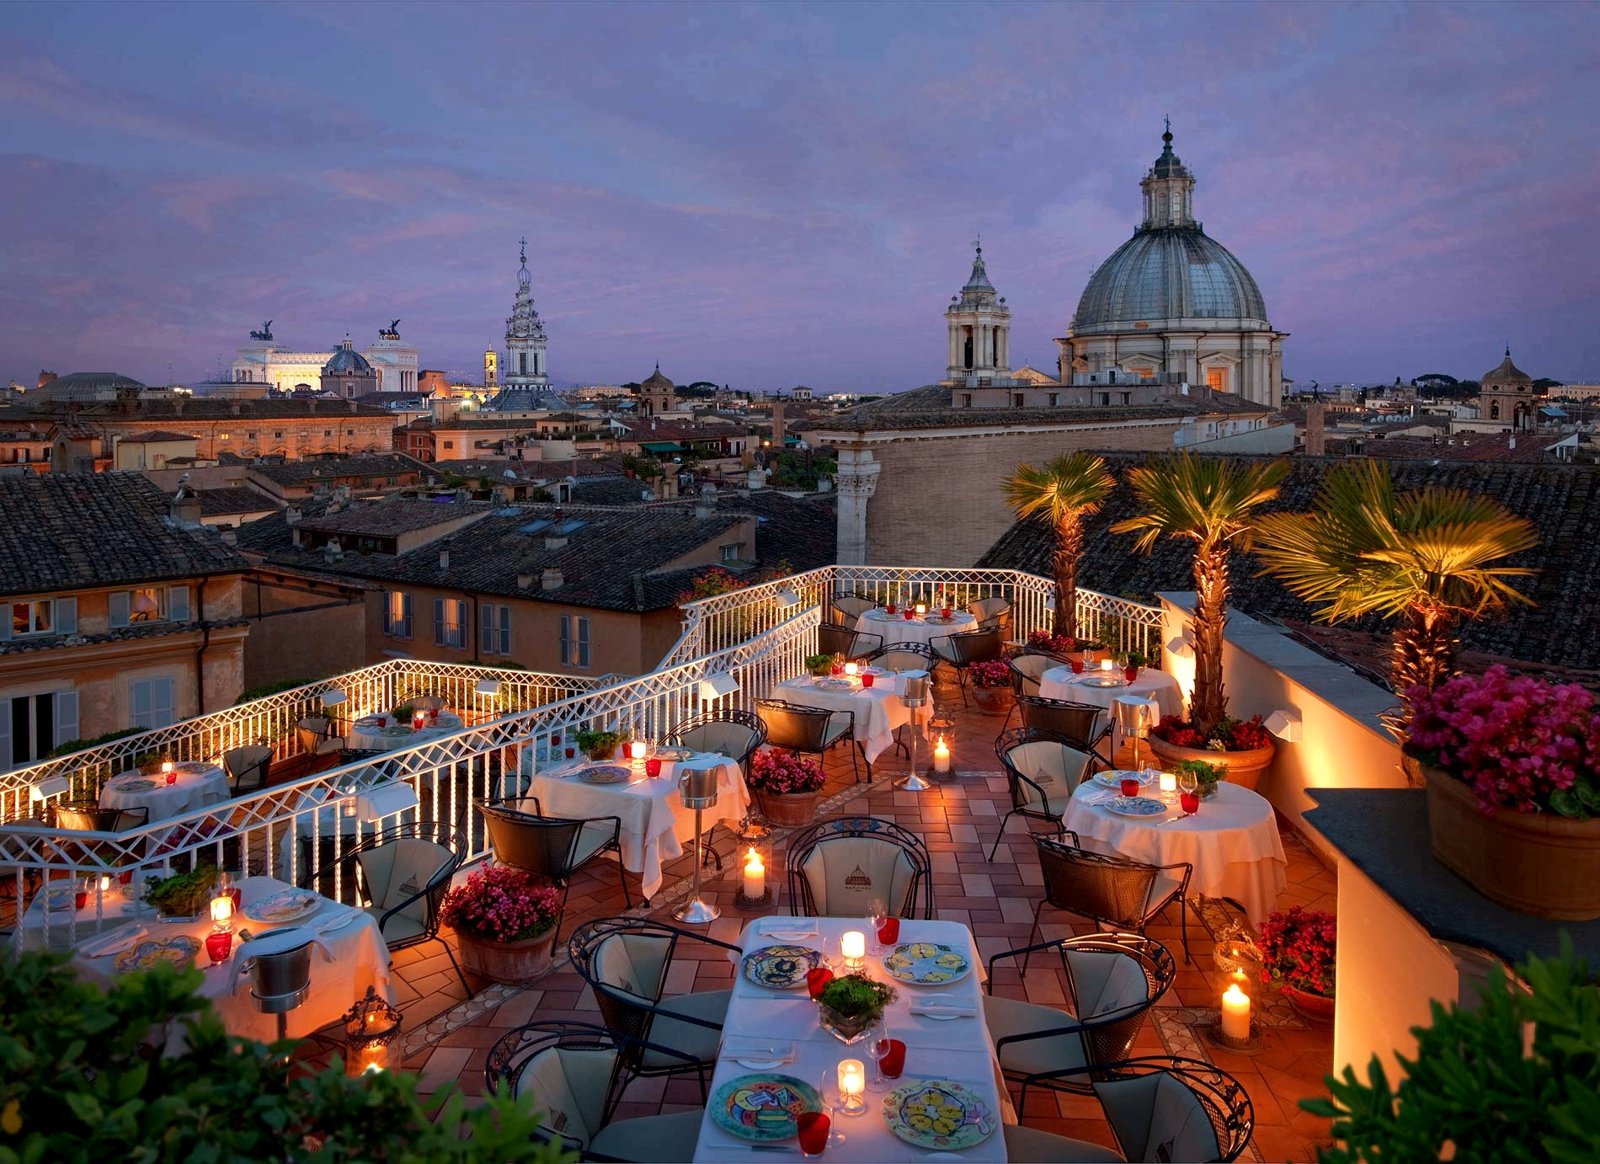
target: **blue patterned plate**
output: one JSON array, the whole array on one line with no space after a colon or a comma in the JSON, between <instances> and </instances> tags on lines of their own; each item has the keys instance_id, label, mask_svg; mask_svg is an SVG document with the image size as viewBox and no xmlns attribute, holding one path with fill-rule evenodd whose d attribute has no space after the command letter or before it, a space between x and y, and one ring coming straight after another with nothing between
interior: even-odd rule
<instances>
[{"instance_id":1,"label":"blue patterned plate","mask_svg":"<svg viewBox=\"0 0 1600 1164\"><path fill-rule=\"evenodd\" d=\"M119 790L125 790L132 791L153 789L158 785L155 780L147 778L121 778L110 783Z\"/></svg>"},{"instance_id":2,"label":"blue patterned plate","mask_svg":"<svg viewBox=\"0 0 1600 1164\"><path fill-rule=\"evenodd\" d=\"M884 968L889 975L899 981L914 985L944 985L964 978L970 971L970 964L966 956L949 945L926 942L911 942L898 945L884 961Z\"/></svg>"},{"instance_id":3,"label":"blue patterned plate","mask_svg":"<svg viewBox=\"0 0 1600 1164\"><path fill-rule=\"evenodd\" d=\"M1165 815L1168 806L1162 801L1147 797L1124 797L1120 795L1102 803L1106 810L1117 815L1133 817L1143 817Z\"/></svg>"},{"instance_id":4,"label":"blue patterned plate","mask_svg":"<svg viewBox=\"0 0 1600 1164\"><path fill-rule=\"evenodd\" d=\"M619 765L608 765L606 766L585 768L579 774L579 779L586 783L604 785L614 784L628 780L631 776L630 768Z\"/></svg>"},{"instance_id":5,"label":"blue patterned plate","mask_svg":"<svg viewBox=\"0 0 1600 1164\"><path fill-rule=\"evenodd\" d=\"M898 1138L917 1147L939 1150L961 1150L977 1145L993 1134L998 1123L981 1097L962 1084L946 1080L923 1080L902 1085L885 1096L882 1103L883 1116L890 1129Z\"/></svg>"},{"instance_id":6,"label":"blue patterned plate","mask_svg":"<svg viewBox=\"0 0 1600 1164\"><path fill-rule=\"evenodd\" d=\"M1135 778L1139 780L1142 786L1147 786L1158 781L1160 773L1154 770L1146 770L1142 772L1131 770L1113 770L1096 773L1093 778L1094 782L1102 786L1114 789L1120 788L1121 780L1125 778Z\"/></svg>"},{"instance_id":7,"label":"blue patterned plate","mask_svg":"<svg viewBox=\"0 0 1600 1164\"><path fill-rule=\"evenodd\" d=\"M191 965L200 947L200 942L190 936L177 936L166 939L143 941L134 948L116 956L114 965L117 970L126 972L148 969L159 964L168 964L181 968Z\"/></svg>"},{"instance_id":8,"label":"blue patterned plate","mask_svg":"<svg viewBox=\"0 0 1600 1164\"><path fill-rule=\"evenodd\" d=\"M744 974L753 983L773 990L786 990L805 985L808 972L820 964L822 955L816 950L802 945L774 945L757 949L747 954L743 961Z\"/></svg>"},{"instance_id":9,"label":"blue patterned plate","mask_svg":"<svg viewBox=\"0 0 1600 1164\"><path fill-rule=\"evenodd\" d=\"M787 1140L797 1135L797 1116L808 1110L822 1110L821 1097L812 1085L788 1075L754 1074L733 1079L713 1092L709 1105L710 1116L716 1126L742 1139L763 1142Z\"/></svg>"}]
</instances>

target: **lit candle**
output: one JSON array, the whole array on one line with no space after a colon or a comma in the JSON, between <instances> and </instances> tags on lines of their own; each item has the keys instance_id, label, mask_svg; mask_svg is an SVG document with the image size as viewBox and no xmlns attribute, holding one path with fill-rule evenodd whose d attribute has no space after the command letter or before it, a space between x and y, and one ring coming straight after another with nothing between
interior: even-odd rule
<instances>
[{"instance_id":1,"label":"lit candle","mask_svg":"<svg viewBox=\"0 0 1600 1164\"><path fill-rule=\"evenodd\" d=\"M358 808L357 799L354 797L345 797L342 802L342 814L346 817L354 818L357 814Z\"/></svg>"},{"instance_id":2,"label":"lit candle","mask_svg":"<svg viewBox=\"0 0 1600 1164\"><path fill-rule=\"evenodd\" d=\"M743 892L747 900L756 901L765 896L765 868L760 856L752 846L748 851L743 870Z\"/></svg>"},{"instance_id":3,"label":"lit candle","mask_svg":"<svg viewBox=\"0 0 1600 1164\"><path fill-rule=\"evenodd\" d=\"M946 773L950 772L951 758L950 748L941 734L937 739L934 749L934 772L939 773Z\"/></svg>"},{"instance_id":4,"label":"lit candle","mask_svg":"<svg viewBox=\"0 0 1600 1164\"><path fill-rule=\"evenodd\" d=\"M857 663L853 662L847 662L844 666L844 672L847 677L855 678L859 672L859 667Z\"/></svg>"},{"instance_id":5,"label":"lit candle","mask_svg":"<svg viewBox=\"0 0 1600 1164\"><path fill-rule=\"evenodd\" d=\"M841 1102L841 1110L849 1114L858 1114L865 1110L865 1104L863 1096L865 1089L865 1070L863 1061L854 1059L846 1059L839 1062L837 1072Z\"/></svg>"},{"instance_id":6,"label":"lit candle","mask_svg":"<svg viewBox=\"0 0 1600 1164\"><path fill-rule=\"evenodd\" d=\"M865 934L860 931L847 931L841 935L840 944L841 954L848 966L855 967L860 966L865 956Z\"/></svg>"},{"instance_id":7,"label":"lit candle","mask_svg":"<svg viewBox=\"0 0 1600 1164\"><path fill-rule=\"evenodd\" d=\"M1228 986L1221 999L1221 1029L1224 1037L1239 1041L1248 1041L1250 1034L1251 1000L1244 992L1237 981Z\"/></svg>"},{"instance_id":8,"label":"lit candle","mask_svg":"<svg viewBox=\"0 0 1600 1164\"><path fill-rule=\"evenodd\" d=\"M927 607L926 604L918 603L915 608L916 614L919 618L924 617L927 611Z\"/></svg>"},{"instance_id":9,"label":"lit candle","mask_svg":"<svg viewBox=\"0 0 1600 1164\"><path fill-rule=\"evenodd\" d=\"M633 740L629 746L631 759L635 762L643 761L646 757L647 751L647 745L645 741L641 740Z\"/></svg>"},{"instance_id":10,"label":"lit candle","mask_svg":"<svg viewBox=\"0 0 1600 1164\"><path fill-rule=\"evenodd\" d=\"M233 903L231 897L224 893L213 898L210 903L210 915L213 922L219 927L225 927L230 924L233 914Z\"/></svg>"},{"instance_id":11,"label":"lit candle","mask_svg":"<svg viewBox=\"0 0 1600 1164\"><path fill-rule=\"evenodd\" d=\"M1104 672L1109 673L1113 671L1114 667L1113 661L1109 658L1108 658L1101 661L1101 670Z\"/></svg>"},{"instance_id":12,"label":"lit candle","mask_svg":"<svg viewBox=\"0 0 1600 1164\"><path fill-rule=\"evenodd\" d=\"M160 770L163 775L174 772L175 768L174 762L169 759L162 762Z\"/></svg>"},{"instance_id":13,"label":"lit candle","mask_svg":"<svg viewBox=\"0 0 1600 1164\"><path fill-rule=\"evenodd\" d=\"M1177 792L1177 778L1175 773L1163 771L1159 776L1159 788L1162 793L1169 794Z\"/></svg>"},{"instance_id":14,"label":"lit candle","mask_svg":"<svg viewBox=\"0 0 1600 1164\"><path fill-rule=\"evenodd\" d=\"M99 889L102 894L109 892L111 888L111 879L110 875L101 875L99 883Z\"/></svg>"}]
</instances>

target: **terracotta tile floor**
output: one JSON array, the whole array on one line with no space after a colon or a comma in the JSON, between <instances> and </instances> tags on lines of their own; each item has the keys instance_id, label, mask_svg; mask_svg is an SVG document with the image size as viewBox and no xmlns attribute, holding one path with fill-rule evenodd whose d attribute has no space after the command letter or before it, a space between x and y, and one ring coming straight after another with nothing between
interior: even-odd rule
<instances>
[{"instance_id":1,"label":"terracotta tile floor","mask_svg":"<svg viewBox=\"0 0 1600 1164\"><path fill-rule=\"evenodd\" d=\"M883 755L872 784L853 782L849 757L841 747L829 760L824 814L865 813L891 818L921 834L930 848L939 916L971 925L984 958L1026 941L1042 878L1023 818L1013 819L993 865L984 860L1009 799L991 747L1002 721L963 709L953 684L938 692L956 720L955 780L922 794L895 791L891 780L907 771L904 756ZM1221 927L1232 915L1219 903L1208 903L1198 924L1192 910L1189 931L1193 965L1184 965L1135 1046L1138 1054L1182 1054L1211 1061L1239 1078L1254 1102L1256 1126L1251 1156L1268 1161L1312 1161L1327 1124L1298 1110L1299 1099L1323 1093L1322 1078L1331 1069L1332 1029L1304 1022L1277 995L1256 990L1264 1049L1248 1057L1211 1045L1201 1031L1214 1020L1221 988L1208 926ZM468 1097L482 1094L486 1051L505 1031L533 1018L599 1020L592 997L558 948L558 968L529 990L473 982L479 989L469 1001L439 945L397 953L394 967L406 1033L399 1061L403 1069L419 1072L426 1090L454 1080ZM1113 1143L1094 1099L1030 1094L1022 1122L1078 1139ZM1289 886L1279 906L1298 903L1334 910L1335 877L1285 828ZM624 912L614 867L607 862L575 879L562 929L567 935L588 919ZM735 941L746 916L734 903L739 884L732 837L719 828L714 842L724 857L724 871L706 870L702 894L724 913L708 930L713 937ZM699 1087L692 1081L637 1080L618 1110L622 1118L700 1107ZM1035 959L1024 982L1014 971L998 971L995 991L1049 1004L1064 1000L1060 972ZM672 984L676 990L726 988L733 970L722 951L712 947ZM670 909L689 893L690 856L669 865L665 887L647 913L670 922ZM1178 919L1174 915L1152 923L1148 930L1181 957ZM1045 938L1086 931L1088 923L1069 924L1045 911ZM782 837L775 836L768 884L782 883ZM765 912L788 912L787 887Z\"/></svg>"}]
</instances>

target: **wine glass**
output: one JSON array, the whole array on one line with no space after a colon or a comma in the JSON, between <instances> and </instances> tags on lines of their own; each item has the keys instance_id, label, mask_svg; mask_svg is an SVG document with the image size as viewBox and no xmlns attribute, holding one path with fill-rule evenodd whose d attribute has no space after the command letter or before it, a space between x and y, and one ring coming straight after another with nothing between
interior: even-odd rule
<instances>
[{"instance_id":1,"label":"wine glass","mask_svg":"<svg viewBox=\"0 0 1600 1164\"><path fill-rule=\"evenodd\" d=\"M866 908L867 914L866 919L869 929L869 937L874 953L882 953L882 945L878 938L878 931L882 922L888 915L887 905L885 899L879 897L875 897L868 900Z\"/></svg>"},{"instance_id":2,"label":"wine glass","mask_svg":"<svg viewBox=\"0 0 1600 1164\"><path fill-rule=\"evenodd\" d=\"M1177 783L1180 793L1180 805L1185 815L1193 815L1198 811L1199 803L1199 780L1196 774L1191 771L1183 771L1178 774Z\"/></svg>"},{"instance_id":3,"label":"wine glass","mask_svg":"<svg viewBox=\"0 0 1600 1164\"><path fill-rule=\"evenodd\" d=\"M831 1126L827 1144L831 1146L844 1143L846 1139L846 1134L839 1130L839 1110L841 1098L838 1088L835 1068L827 1067L822 1070L818 1078L817 1089L820 1100L819 1111L829 1119Z\"/></svg>"},{"instance_id":4,"label":"wine glass","mask_svg":"<svg viewBox=\"0 0 1600 1164\"><path fill-rule=\"evenodd\" d=\"M886 1019L881 1018L869 1028L865 1042L867 1054L873 1062L873 1073L868 1085L869 1090L876 1092L887 1090L891 1082L882 1072L882 1062L892 1049L891 1040L891 1033Z\"/></svg>"}]
</instances>

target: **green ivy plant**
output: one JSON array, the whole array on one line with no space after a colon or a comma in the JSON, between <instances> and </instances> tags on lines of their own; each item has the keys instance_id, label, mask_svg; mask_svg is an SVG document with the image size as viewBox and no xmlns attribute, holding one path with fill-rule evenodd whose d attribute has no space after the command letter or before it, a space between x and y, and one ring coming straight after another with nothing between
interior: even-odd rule
<instances>
[{"instance_id":1,"label":"green ivy plant","mask_svg":"<svg viewBox=\"0 0 1600 1164\"><path fill-rule=\"evenodd\" d=\"M829 981L820 993L818 1001L840 1016L849 1019L877 1018L897 995L894 987L874 980L859 972L836 977Z\"/></svg>"},{"instance_id":2,"label":"green ivy plant","mask_svg":"<svg viewBox=\"0 0 1600 1164\"><path fill-rule=\"evenodd\" d=\"M1327 1079L1331 1098L1302 1100L1303 1109L1332 1121L1333 1146L1318 1151L1322 1164L1350 1164L1354 1162L1453 1159L1458 1164L1500 1162L1583 1164L1600 1159L1600 987L1564 935L1560 955L1552 959L1531 958L1516 969L1528 990L1510 984L1500 966L1492 969L1481 1001L1475 1010L1433 1002L1430 1026L1412 1029L1418 1040L1416 1059L1400 1058L1407 1077L1394 1087L1375 1055L1362 1082L1352 1067Z\"/></svg>"},{"instance_id":3,"label":"green ivy plant","mask_svg":"<svg viewBox=\"0 0 1600 1164\"><path fill-rule=\"evenodd\" d=\"M0 1164L98 1164L111 1160L148 1163L252 1160L311 1161L327 1164L364 1161L440 1164L563 1164L577 1157L557 1146L529 1140L538 1123L528 1104L503 1095L469 1110L452 1089L419 1098L414 1075L392 1071L347 1078L340 1063L316 1074L284 1069L282 1056L260 1043L228 1036L199 990L202 973L165 967L118 977L108 988L81 980L59 955L32 953L0 959ZM175 1028L182 1028L187 1050L175 1055L152 1051Z\"/></svg>"}]
</instances>

